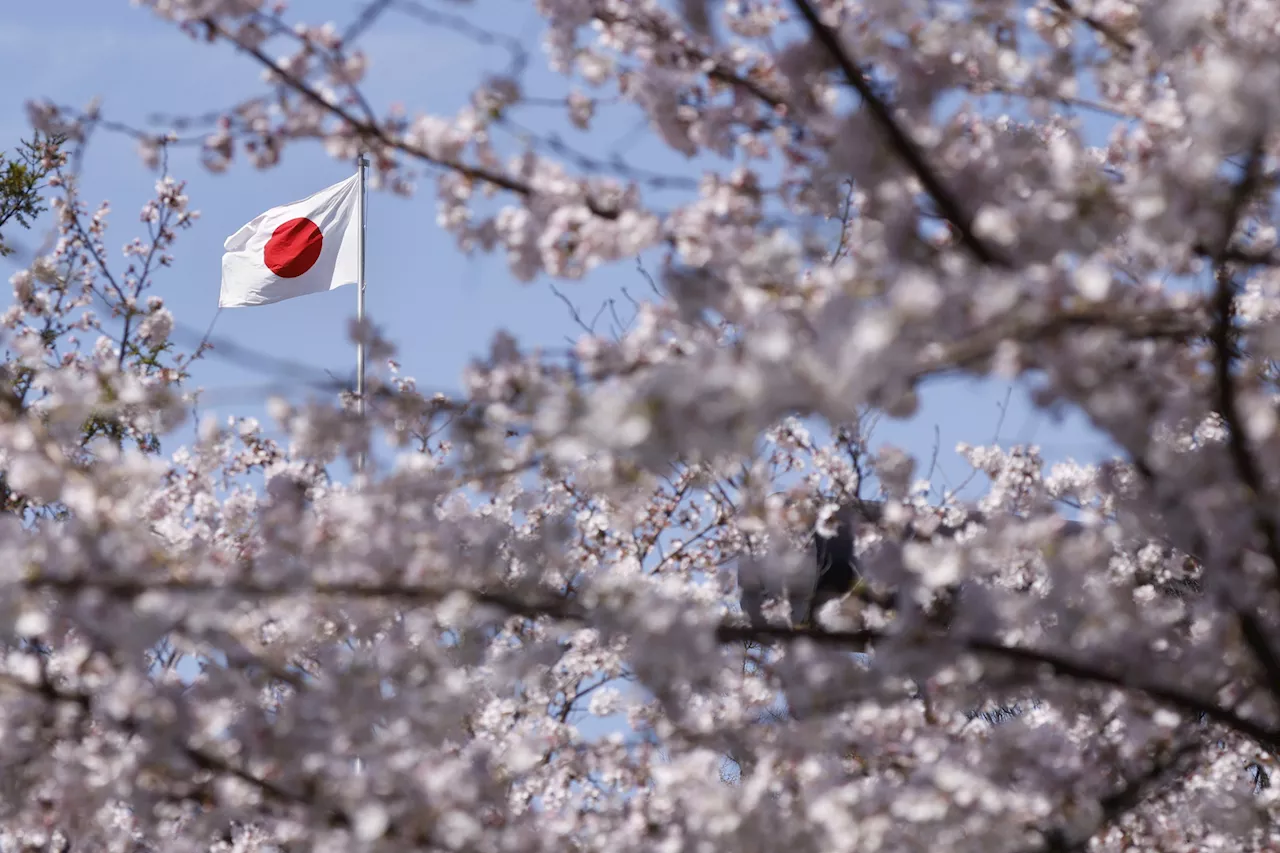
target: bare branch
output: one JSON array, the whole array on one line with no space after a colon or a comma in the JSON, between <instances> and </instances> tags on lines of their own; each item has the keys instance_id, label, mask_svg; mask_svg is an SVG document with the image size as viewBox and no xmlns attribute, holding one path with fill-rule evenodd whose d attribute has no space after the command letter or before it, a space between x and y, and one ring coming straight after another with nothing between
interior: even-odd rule
<instances>
[{"instance_id":1,"label":"bare branch","mask_svg":"<svg viewBox=\"0 0 1280 853\"><path fill-rule=\"evenodd\" d=\"M905 162L918 179L943 215L956 230L963 245L982 263L995 267L1009 267L1011 263L974 234L972 218L926 159L924 153L895 119L889 106L875 91L841 42L838 33L824 23L808 0L794 0L794 4L809 26L814 37L827 51L838 65L849 84L855 89L893 149Z\"/></svg>"},{"instance_id":2,"label":"bare branch","mask_svg":"<svg viewBox=\"0 0 1280 853\"><path fill-rule=\"evenodd\" d=\"M454 171L469 179L496 187L526 197L534 195L533 187L524 182L486 168L442 159L389 134L373 122L359 119L343 106L329 101L296 76L281 68L259 48L241 43L212 19L206 19L205 24L214 32L232 42L237 49L249 55L266 68L302 97L345 122L355 134L367 142L376 142L388 148L400 151L429 164ZM616 220L620 211L601 207L593 200L587 200L586 204L593 214L605 219Z\"/></svg>"},{"instance_id":3,"label":"bare branch","mask_svg":"<svg viewBox=\"0 0 1280 853\"><path fill-rule=\"evenodd\" d=\"M1143 694L1156 701L1186 713L1201 714L1246 736L1270 750L1280 749L1280 731L1242 717L1212 700L1168 685L1145 681L1139 676L1115 672L1098 665L1075 660L1053 652L1019 647L992 640L947 635L934 638L937 642L954 649L1025 666L1032 671L1043 671L1069 680ZM892 636L876 631L833 632L809 628L722 625L717 631L717 639L727 643L754 642L760 643L809 641L817 645L848 651L866 652L875 642L896 641Z\"/></svg>"},{"instance_id":4,"label":"bare branch","mask_svg":"<svg viewBox=\"0 0 1280 853\"><path fill-rule=\"evenodd\" d=\"M1083 14L1076 10L1069 0L1050 0L1066 16L1076 19L1095 32L1106 42L1120 52L1122 56L1128 57L1134 53L1134 47L1127 40L1108 25L1091 14Z\"/></svg>"}]
</instances>

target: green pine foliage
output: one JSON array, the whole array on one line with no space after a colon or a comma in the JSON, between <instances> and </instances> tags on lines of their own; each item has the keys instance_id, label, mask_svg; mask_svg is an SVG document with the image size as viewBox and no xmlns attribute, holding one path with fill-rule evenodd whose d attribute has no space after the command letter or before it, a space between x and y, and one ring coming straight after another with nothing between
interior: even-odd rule
<instances>
[{"instance_id":1,"label":"green pine foliage","mask_svg":"<svg viewBox=\"0 0 1280 853\"><path fill-rule=\"evenodd\" d=\"M18 150L10 157L0 152L0 257L11 255L15 249L4 239L12 223L27 229L46 206L42 194L45 187L45 179L53 168L54 160L52 156L62 144L63 139L47 137L38 133L33 139L21 141Z\"/></svg>"}]
</instances>

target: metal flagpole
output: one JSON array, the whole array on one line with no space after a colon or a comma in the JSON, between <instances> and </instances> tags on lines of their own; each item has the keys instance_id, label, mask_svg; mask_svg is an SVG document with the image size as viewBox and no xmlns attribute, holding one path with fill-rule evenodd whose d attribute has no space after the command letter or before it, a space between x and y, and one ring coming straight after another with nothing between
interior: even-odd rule
<instances>
[{"instance_id":1,"label":"metal flagpole","mask_svg":"<svg viewBox=\"0 0 1280 853\"><path fill-rule=\"evenodd\" d=\"M360 225L357 256L358 268L357 295L357 323L363 325L365 313L365 242L367 205L366 190L366 175L369 162L364 153L357 156ZM357 344L357 384L356 389L358 414L363 421L365 413L365 349L363 330ZM365 461L363 452L357 458L357 473L362 473Z\"/></svg>"}]
</instances>

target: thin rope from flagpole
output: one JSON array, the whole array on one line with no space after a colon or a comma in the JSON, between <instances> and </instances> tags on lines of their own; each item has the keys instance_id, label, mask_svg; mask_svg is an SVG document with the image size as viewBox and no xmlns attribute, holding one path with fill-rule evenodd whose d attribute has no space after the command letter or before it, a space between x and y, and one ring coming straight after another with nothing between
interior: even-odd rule
<instances>
[{"instance_id":1,"label":"thin rope from flagpole","mask_svg":"<svg viewBox=\"0 0 1280 853\"><path fill-rule=\"evenodd\" d=\"M367 201L366 180L368 160L363 153L356 157L359 180L359 217L360 221L357 258L358 268L357 295L357 324L363 328L365 315L365 244ZM357 412L363 422L365 414L365 336L362 328L357 343ZM362 451L357 457L357 474L363 474L365 455Z\"/></svg>"},{"instance_id":2,"label":"thin rope from flagpole","mask_svg":"<svg viewBox=\"0 0 1280 853\"><path fill-rule=\"evenodd\" d=\"M366 335L363 326L365 314L365 249L367 202L366 179L368 160L363 153L357 155L356 162L359 178L358 184L359 200L359 237L358 241L357 322L360 327L357 343L357 411L363 426L366 411L365 400L365 343ZM362 450L356 457L356 476L358 489L363 476L365 464L365 454ZM363 775L364 765L360 757L355 757L354 770L357 775Z\"/></svg>"}]
</instances>

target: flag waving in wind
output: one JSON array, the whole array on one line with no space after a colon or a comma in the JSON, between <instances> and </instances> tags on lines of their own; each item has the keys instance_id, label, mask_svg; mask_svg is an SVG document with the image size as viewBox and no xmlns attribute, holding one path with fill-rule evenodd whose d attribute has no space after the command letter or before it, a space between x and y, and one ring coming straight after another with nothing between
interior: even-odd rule
<instances>
[{"instance_id":1,"label":"flag waving in wind","mask_svg":"<svg viewBox=\"0 0 1280 853\"><path fill-rule=\"evenodd\" d=\"M299 201L273 208L257 216L225 241L219 307L236 307L269 304L303 295L325 291L358 281L361 219L361 176L357 174Z\"/></svg>"}]
</instances>

